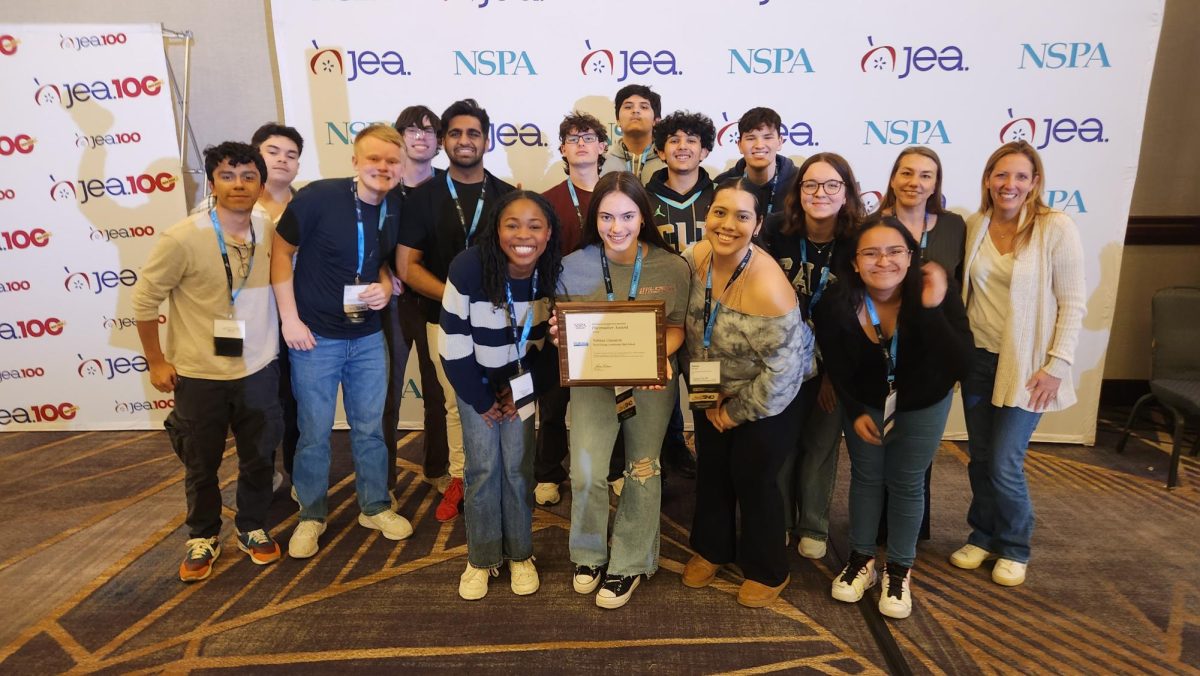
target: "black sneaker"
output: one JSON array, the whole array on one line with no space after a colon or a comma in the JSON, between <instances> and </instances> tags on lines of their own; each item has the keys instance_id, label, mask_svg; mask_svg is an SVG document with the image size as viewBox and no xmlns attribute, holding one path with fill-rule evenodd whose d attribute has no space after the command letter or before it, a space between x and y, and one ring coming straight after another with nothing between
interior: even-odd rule
<instances>
[{"instance_id":1,"label":"black sneaker","mask_svg":"<svg viewBox=\"0 0 1200 676\"><path fill-rule=\"evenodd\" d=\"M603 567L594 567L578 565L575 567L573 579L573 588L577 593L584 594L592 593L600 584L603 572Z\"/></svg>"},{"instance_id":2,"label":"black sneaker","mask_svg":"<svg viewBox=\"0 0 1200 676\"><path fill-rule=\"evenodd\" d=\"M619 608L626 604L631 597L633 592L638 586L644 576L640 574L632 576L619 576L610 574L606 576L603 584L595 599L598 607L609 609Z\"/></svg>"}]
</instances>

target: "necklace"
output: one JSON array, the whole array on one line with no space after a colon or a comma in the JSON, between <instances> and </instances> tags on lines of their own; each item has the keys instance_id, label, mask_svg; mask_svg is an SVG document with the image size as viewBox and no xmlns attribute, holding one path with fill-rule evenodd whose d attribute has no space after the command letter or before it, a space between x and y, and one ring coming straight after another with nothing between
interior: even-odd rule
<instances>
[{"instance_id":1,"label":"necklace","mask_svg":"<svg viewBox=\"0 0 1200 676\"><path fill-rule=\"evenodd\" d=\"M997 238L1002 240L1006 239L1014 234L1016 230L1015 226L1012 231L1002 234L999 227L994 224L989 224L989 229L994 233Z\"/></svg>"},{"instance_id":2,"label":"necklace","mask_svg":"<svg viewBox=\"0 0 1200 676\"><path fill-rule=\"evenodd\" d=\"M823 243L818 243L812 240L813 239L808 239L809 244L816 250L817 255L824 255L826 250L832 245L834 240L831 240Z\"/></svg>"}]
</instances>

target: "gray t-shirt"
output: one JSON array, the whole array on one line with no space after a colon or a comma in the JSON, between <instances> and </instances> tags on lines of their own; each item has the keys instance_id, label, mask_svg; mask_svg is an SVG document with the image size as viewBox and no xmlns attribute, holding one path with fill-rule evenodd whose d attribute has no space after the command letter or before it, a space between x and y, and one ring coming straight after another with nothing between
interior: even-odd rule
<instances>
[{"instance_id":1,"label":"gray t-shirt","mask_svg":"<svg viewBox=\"0 0 1200 676\"><path fill-rule=\"evenodd\" d=\"M666 305L666 324L670 326L684 326L690 287L690 271L688 265L681 256L650 245L644 255L636 300L664 301ZM572 253L563 259L563 270L559 280L558 300L591 302L608 300L600 257L602 245L593 244ZM627 301L634 267L634 264L620 264L609 259L609 267L615 300Z\"/></svg>"}]
</instances>

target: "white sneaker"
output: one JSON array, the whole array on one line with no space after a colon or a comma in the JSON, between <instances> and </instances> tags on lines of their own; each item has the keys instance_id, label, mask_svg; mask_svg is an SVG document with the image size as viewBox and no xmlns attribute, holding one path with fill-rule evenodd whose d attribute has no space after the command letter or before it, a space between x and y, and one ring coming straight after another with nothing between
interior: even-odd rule
<instances>
[{"instance_id":1,"label":"white sneaker","mask_svg":"<svg viewBox=\"0 0 1200 676\"><path fill-rule=\"evenodd\" d=\"M381 531L384 537L390 540L403 540L412 535L413 529L409 521L405 518L390 510L386 510L370 516L360 513L358 517L358 523L362 526L372 529Z\"/></svg>"},{"instance_id":2,"label":"white sneaker","mask_svg":"<svg viewBox=\"0 0 1200 676\"><path fill-rule=\"evenodd\" d=\"M1027 564L1008 559L1002 558L997 561L992 572L992 580L998 584L1005 586L1017 586L1021 584L1025 581Z\"/></svg>"},{"instance_id":3,"label":"white sneaker","mask_svg":"<svg viewBox=\"0 0 1200 676\"><path fill-rule=\"evenodd\" d=\"M509 561L512 591L518 595L529 595L534 593L540 588L540 580L534 562L534 557L521 561Z\"/></svg>"},{"instance_id":4,"label":"white sneaker","mask_svg":"<svg viewBox=\"0 0 1200 676\"><path fill-rule=\"evenodd\" d=\"M297 490L295 486L296 485L292 485L290 489L290 497L298 506L302 506L298 496Z\"/></svg>"},{"instance_id":5,"label":"white sneaker","mask_svg":"<svg viewBox=\"0 0 1200 676\"><path fill-rule=\"evenodd\" d=\"M561 498L559 486L557 483L540 482L536 484L534 495L536 504L545 506L554 505L560 502Z\"/></svg>"},{"instance_id":6,"label":"white sneaker","mask_svg":"<svg viewBox=\"0 0 1200 676\"><path fill-rule=\"evenodd\" d=\"M911 569L895 564L888 564L882 577L881 595L878 605L879 612L885 616L897 619L903 619L910 616L912 609L912 600L910 588Z\"/></svg>"},{"instance_id":7,"label":"white sneaker","mask_svg":"<svg viewBox=\"0 0 1200 676\"><path fill-rule=\"evenodd\" d=\"M302 520L297 525L289 541L288 552L291 558L303 559L312 557L318 550L318 542L319 536L326 531L326 523L315 520Z\"/></svg>"},{"instance_id":8,"label":"white sneaker","mask_svg":"<svg viewBox=\"0 0 1200 676\"><path fill-rule=\"evenodd\" d=\"M954 552L950 557L950 562L955 566L962 569L973 570L979 567L986 561L996 558L996 555L987 550L972 544L967 544Z\"/></svg>"},{"instance_id":9,"label":"white sneaker","mask_svg":"<svg viewBox=\"0 0 1200 676\"><path fill-rule=\"evenodd\" d=\"M827 551L827 545L826 541L805 536L800 539L798 546L798 552L802 557L810 559L823 559Z\"/></svg>"},{"instance_id":10,"label":"white sneaker","mask_svg":"<svg viewBox=\"0 0 1200 676\"><path fill-rule=\"evenodd\" d=\"M867 590L876 584L878 578L874 558L857 552L851 552L849 561L832 583L832 597L837 600L849 603L854 603L860 601Z\"/></svg>"},{"instance_id":11,"label":"white sneaker","mask_svg":"<svg viewBox=\"0 0 1200 676\"><path fill-rule=\"evenodd\" d=\"M618 497L620 497L623 489L625 479L624 477L620 477L615 480L610 482L609 484L614 494Z\"/></svg>"},{"instance_id":12,"label":"white sneaker","mask_svg":"<svg viewBox=\"0 0 1200 676\"><path fill-rule=\"evenodd\" d=\"M272 482L272 493L277 492L282 485L284 479L282 473L277 471L273 473Z\"/></svg>"},{"instance_id":13,"label":"white sneaker","mask_svg":"<svg viewBox=\"0 0 1200 676\"><path fill-rule=\"evenodd\" d=\"M489 578L499 576L498 569L476 568L468 563L464 572L460 577L459 596L465 600L478 600L487 595Z\"/></svg>"},{"instance_id":14,"label":"white sneaker","mask_svg":"<svg viewBox=\"0 0 1200 676\"><path fill-rule=\"evenodd\" d=\"M574 591L581 594L589 594L595 591L602 581L604 571L604 567L595 567L576 565L573 577L572 584Z\"/></svg>"}]
</instances>

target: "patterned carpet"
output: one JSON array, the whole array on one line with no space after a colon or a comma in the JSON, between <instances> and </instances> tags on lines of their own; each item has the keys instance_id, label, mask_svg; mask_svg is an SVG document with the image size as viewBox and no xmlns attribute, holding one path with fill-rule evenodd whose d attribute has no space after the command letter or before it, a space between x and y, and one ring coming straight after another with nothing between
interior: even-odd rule
<instances>
[{"instance_id":1,"label":"patterned carpet","mask_svg":"<svg viewBox=\"0 0 1200 676\"><path fill-rule=\"evenodd\" d=\"M0 436L0 534L7 546L0 558L0 588L8 619L0 627L0 673L245 671L264 673L397 672L654 673L1200 673L1200 545L1191 536L1200 502L1197 458L1184 457L1180 489L1164 489L1168 439L1146 428L1122 456L1114 454L1113 418L1123 419L1121 410L1103 410L1097 447L1035 446L1026 465L1039 514L1029 581L1011 590L990 583L988 567L962 572L945 561L966 535L963 517L969 500L963 451L946 442L935 460L933 538L921 545L914 575L914 617L900 622L882 619L871 601L849 606L830 599L829 582L845 556L847 466L843 457L833 515L834 545L825 561L811 562L792 553L792 584L769 609L747 610L734 602L740 578L728 570L707 590L691 590L680 585L691 512L691 482L671 479L664 498L661 569L622 610L604 611L570 589L567 544L569 501L535 512L534 541L543 587L531 597L514 596L504 571L481 602L462 602L455 593L467 550L461 520L441 525L433 519L436 493L419 479L419 433L401 440L399 502L416 527L413 538L396 544L358 525L345 433L336 433L330 525L316 558L257 567L236 549L227 523L223 551L210 580L187 586L174 577L185 541L182 471L161 433L13 433ZM295 523L295 508L283 488L272 509L273 532L285 542ZM223 468L227 505L232 503L234 462Z\"/></svg>"}]
</instances>

